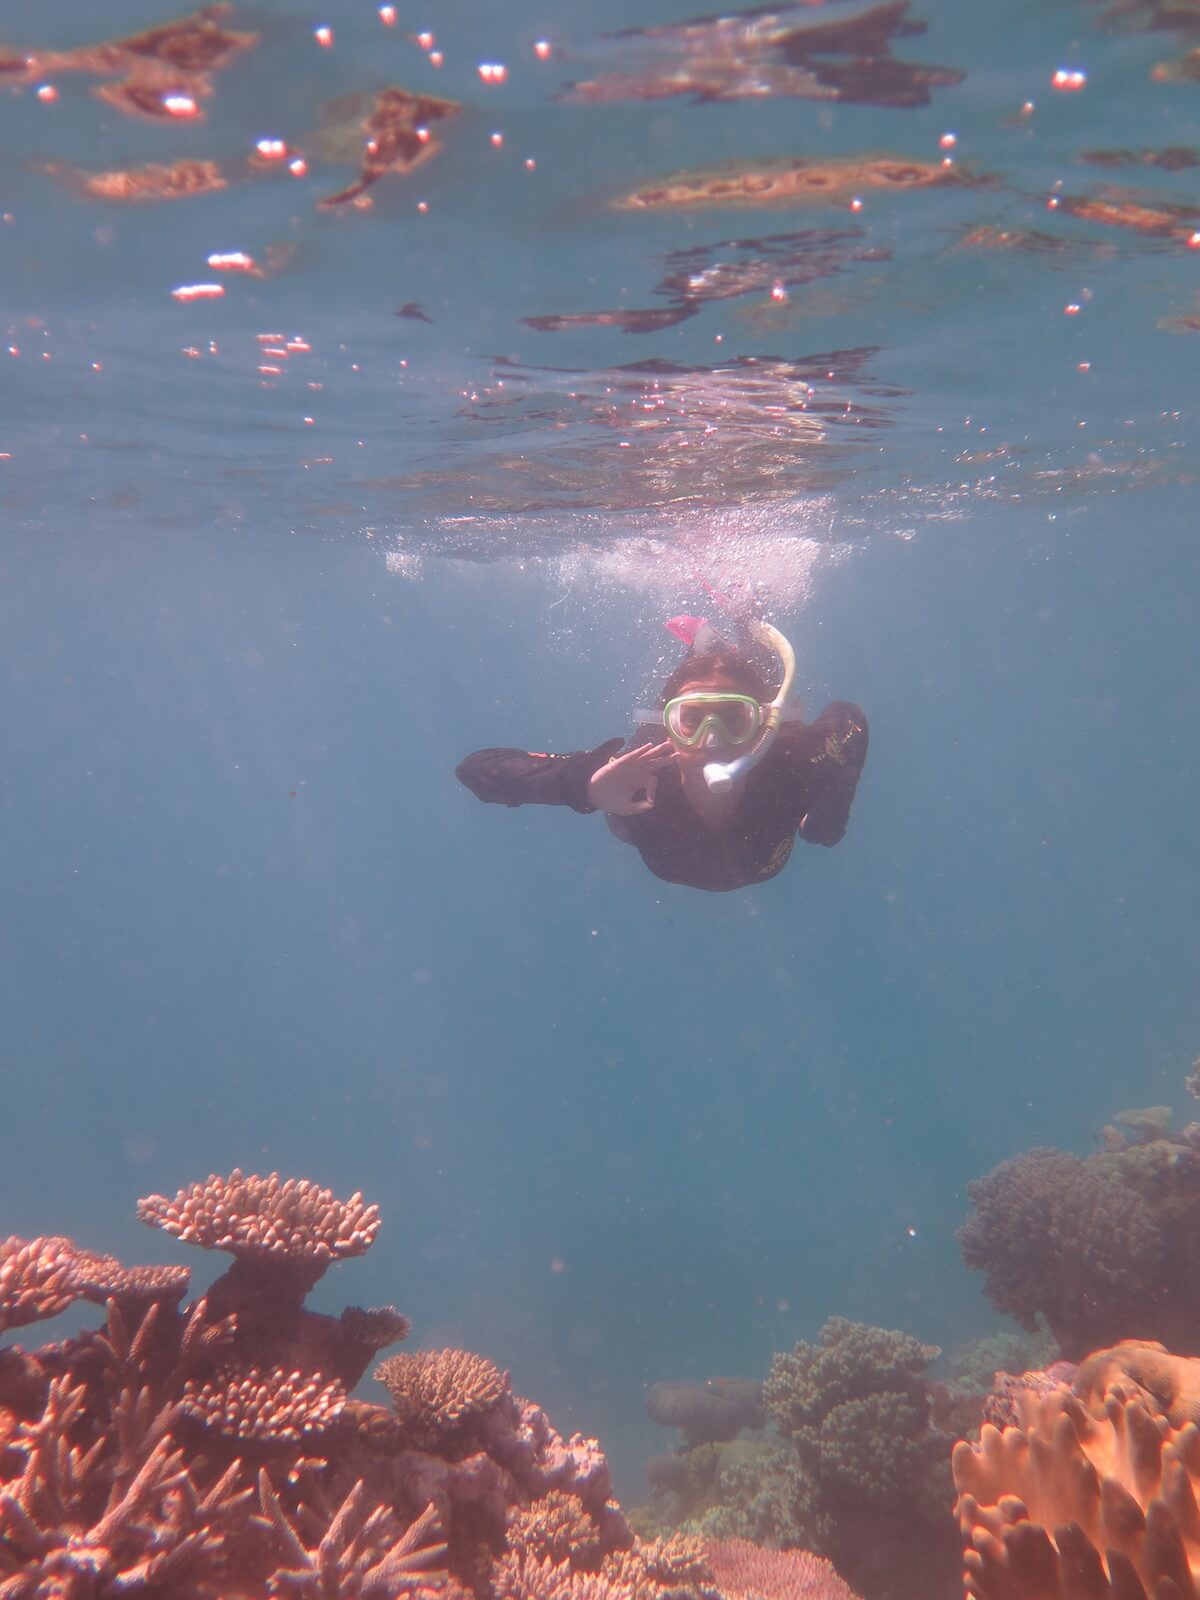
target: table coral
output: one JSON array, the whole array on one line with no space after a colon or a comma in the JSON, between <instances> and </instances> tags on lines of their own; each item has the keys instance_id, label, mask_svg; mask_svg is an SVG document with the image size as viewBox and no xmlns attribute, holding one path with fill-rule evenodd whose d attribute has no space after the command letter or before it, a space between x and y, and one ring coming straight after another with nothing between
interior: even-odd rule
<instances>
[{"instance_id":1,"label":"table coral","mask_svg":"<svg viewBox=\"0 0 1200 1600\"><path fill-rule=\"evenodd\" d=\"M364 1254L380 1228L378 1207L365 1205L361 1193L342 1203L330 1191L305 1180L281 1180L277 1172L264 1178L234 1170L227 1178L215 1176L179 1191L173 1201L156 1194L138 1201L138 1218L186 1242L244 1257L266 1257L325 1264L333 1260Z\"/></svg>"},{"instance_id":2,"label":"table coral","mask_svg":"<svg viewBox=\"0 0 1200 1600\"><path fill-rule=\"evenodd\" d=\"M827 1560L805 1551L785 1551L765 1550L755 1544L742 1540L723 1541L711 1539L706 1542L706 1551L713 1574L731 1600L855 1600L854 1595Z\"/></svg>"}]
</instances>

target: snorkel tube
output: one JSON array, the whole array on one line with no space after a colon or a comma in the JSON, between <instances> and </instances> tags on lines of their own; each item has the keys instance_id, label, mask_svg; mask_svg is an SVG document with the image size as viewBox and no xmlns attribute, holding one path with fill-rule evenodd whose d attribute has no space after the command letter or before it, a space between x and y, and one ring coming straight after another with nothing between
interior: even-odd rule
<instances>
[{"instance_id":1,"label":"snorkel tube","mask_svg":"<svg viewBox=\"0 0 1200 1600\"><path fill-rule=\"evenodd\" d=\"M756 619L752 626L756 636L778 656L783 669L783 678L776 696L767 708L763 732L752 748L732 761L707 763L702 770L707 788L716 795L726 793L760 761L772 745L783 717L795 675L795 656L788 640L770 624Z\"/></svg>"}]
</instances>

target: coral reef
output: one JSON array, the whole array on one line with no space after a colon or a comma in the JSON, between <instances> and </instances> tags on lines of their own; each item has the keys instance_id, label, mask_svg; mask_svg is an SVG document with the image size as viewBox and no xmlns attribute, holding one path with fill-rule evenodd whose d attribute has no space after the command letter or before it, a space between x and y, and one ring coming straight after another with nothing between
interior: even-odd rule
<instances>
[{"instance_id":1,"label":"coral reef","mask_svg":"<svg viewBox=\"0 0 1200 1600\"><path fill-rule=\"evenodd\" d=\"M734 1600L855 1600L851 1590L838 1576L828 1561L804 1551L772 1551L743 1540L707 1540L706 1547L708 1562L723 1591Z\"/></svg>"},{"instance_id":2,"label":"coral reef","mask_svg":"<svg viewBox=\"0 0 1200 1600\"><path fill-rule=\"evenodd\" d=\"M433 1600L722 1600L703 1542L680 1535L644 1543L634 1535L612 1494L607 1464L596 1440L560 1437L538 1406L513 1394L507 1376L485 1357L454 1349L391 1357L378 1370L395 1403L390 1407L348 1398L379 1349L408 1335L409 1321L394 1308L348 1308L339 1318L310 1311L304 1297L331 1263L367 1250L380 1227L377 1208L307 1183L235 1173L139 1202L140 1218L181 1240L233 1255L205 1296L185 1305L186 1267L130 1268L60 1237L0 1241L0 1332L47 1319L81 1298L105 1304L104 1326L38 1349L0 1348L0 1600L260 1600ZM812 1595L845 1600L832 1577Z\"/></svg>"},{"instance_id":3,"label":"coral reef","mask_svg":"<svg viewBox=\"0 0 1200 1600\"><path fill-rule=\"evenodd\" d=\"M974 1211L958 1232L965 1264L985 1274L984 1291L997 1309L1012 1315L1031 1331L1042 1316L1068 1360L1128 1337L1157 1340L1184 1354L1200 1353L1200 1138L1196 1123L1171 1133L1168 1108L1156 1106L1120 1113L1104 1131L1104 1149L1086 1159L1054 1149L1035 1149L1004 1162L967 1187Z\"/></svg>"},{"instance_id":4,"label":"coral reef","mask_svg":"<svg viewBox=\"0 0 1200 1600\"><path fill-rule=\"evenodd\" d=\"M852 1583L874 1597L927 1599L945 1590L952 1545L946 1515L952 1497L947 1457L952 1438L933 1426L930 1386L924 1372L939 1351L905 1334L832 1318L822 1327L818 1344L798 1343L792 1353L776 1355L763 1395L781 1436L791 1441L808 1487L816 1538L812 1547L831 1558ZM863 1539L864 1523L871 1527L871 1538Z\"/></svg>"},{"instance_id":5,"label":"coral reef","mask_svg":"<svg viewBox=\"0 0 1200 1600\"><path fill-rule=\"evenodd\" d=\"M413 1437L432 1440L457 1434L487 1413L499 1401L506 1388L503 1376L490 1360L466 1351L450 1349L392 1356L379 1365L374 1376L388 1388L397 1420Z\"/></svg>"},{"instance_id":6,"label":"coral reef","mask_svg":"<svg viewBox=\"0 0 1200 1600\"><path fill-rule=\"evenodd\" d=\"M652 1420L664 1426L680 1428L689 1447L732 1440L744 1428L761 1428L766 1421L761 1382L752 1379L718 1378L701 1382L661 1381L651 1385L646 1394L646 1410Z\"/></svg>"},{"instance_id":7,"label":"coral reef","mask_svg":"<svg viewBox=\"0 0 1200 1600\"><path fill-rule=\"evenodd\" d=\"M1089 1356L1078 1369L1073 1391L1059 1383L1043 1394L1032 1388L1015 1396L1019 1422L1002 1430L985 1425L978 1445L957 1444L953 1456L958 1518L963 1538L966 1593L978 1600L1147 1600L1192 1600L1200 1590L1200 1434L1194 1422L1171 1420L1189 1414L1200 1391L1200 1362L1170 1355L1160 1346L1128 1342Z\"/></svg>"},{"instance_id":8,"label":"coral reef","mask_svg":"<svg viewBox=\"0 0 1200 1600\"><path fill-rule=\"evenodd\" d=\"M958 1233L965 1265L985 1273L985 1292L996 1309L1011 1315L1032 1332L1042 1313L1065 1355L1072 1357L1140 1329L1156 1296L1162 1241L1149 1205L1136 1193L1077 1157L1054 1149L1036 1149L1006 1161L967 1188L975 1211Z\"/></svg>"},{"instance_id":9,"label":"coral reef","mask_svg":"<svg viewBox=\"0 0 1200 1600\"><path fill-rule=\"evenodd\" d=\"M942 1431L934 1416L940 1387L930 1382L925 1369L940 1352L903 1333L830 1318L816 1344L798 1342L793 1351L776 1355L762 1397L774 1431L766 1438L713 1442L652 1459L648 1467L653 1493L650 1506L636 1518L645 1533L677 1524L721 1541L751 1540L787 1551L805 1548L830 1559L840 1574L870 1600L951 1600L957 1585L949 1452L957 1433ZM971 1392L971 1422L978 1422L981 1393Z\"/></svg>"}]
</instances>

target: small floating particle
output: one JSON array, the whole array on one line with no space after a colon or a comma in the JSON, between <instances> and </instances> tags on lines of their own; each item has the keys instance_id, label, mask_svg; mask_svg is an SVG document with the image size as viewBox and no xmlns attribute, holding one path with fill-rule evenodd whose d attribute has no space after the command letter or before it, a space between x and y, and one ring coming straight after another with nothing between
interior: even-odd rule
<instances>
[{"instance_id":1,"label":"small floating particle","mask_svg":"<svg viewBox=\"0 0 1200 1600\"><path fill-rule=\"evenodd\" d=\"M39 86L36 92L38 99L44 103L52 103L58 100L59 90L52 84L44 84Z\"/></svg>"},{"instance_id":2,"label":"small floating particle","mask_svg":"<svg viewBox=\"0 0 1200 1600\"><path fill-rule=\"evenodd\" d=\"M957 141L957 135L952 132L945 132L940 136L939 145L942 149L947 150L955 148Z\"/></svg>"},{"instance_id":3,"label":"small floating particle","mask_svg":"<svg viewBox=\"0 0 1200 1600\"><path fill-rule=\"evenodd\" d=\"M284 139L263 137L256 141L255 150L260 159L267 161L282 161L288 156L288 148Z\"/></svg>"},{"instance_id":4,"label":"small floating particle","mask_svg":"<svg viewBox=\"0 0 1200 1600\"><path fill-rule=\"evenodd\" d=\"M422 200L418 202L416 208L420 214L427 214L429 209L428 203Z\"/></svg>"},{"instance_id":5,"label":"small floating particle","mask_svg":"<svg viewBox=\"0 0 1200 1600\"><path fill-rule=\"evenodd\" d=\"M1080 303L1068 303L1064 308L1064 314L1070 316L1079 315L1081 308Z\"/></svg>"},{"instance_id":6,"label":"small floating particle","mask_svg":"<svg viewBox=\"0 0 1200 1600\"><path fill-rule=\"evenodd\" d=\"M198 117L200 113L200 109L194 97L185 93L176 92L164 95L162 99L163 108L171 116L178 119L188 119Z\"/></svg>"},{"instance_id":7,"label":"small floating particle","mask_svg":"<svg viewBox=\"0 0 1200 1600\"><path fill-rule=\"evenodd\" d=\"M1091 367L1090 361L1084 361L1077 364L1077 370L1082 373L1086 373L1090 371Z\"/></svg>"},{"instance_id":8,"label":"small floating particle","mask_svg":"<svg viewBox=\"0 0 1200 1600\"><path fill-rule=\"evenodd\" d=\"M432 31L424 30L417 35L417 42L422 49L426 51L432 50L436 42L435 36Z\"/></svg>"},{"instance_id":9,"label":"small floating particle","mask_svg":"<svg viewBox=\"0 0 1200 1600\"><path fill-rule=\"evenodd\" d=\"M507 69L503 63L480 63L477 69L481 81L488 84L501 84L506 81Z\"/></svg>"},{"instance_id":10,"label":"small floating particle","mask_svg":"<svg viewBox=\"0 0 1200 1600\"><path fill-rule=\"evenodd\" d=\"M314 418L311 416L306 416L302 419L305 425L314 425Z\"/></svg>"},{"instance_id":11,"label":"small floating particle","mask_svg":"<svg viewBox=\"0 0 1200 1600\"><path fill-rule=\"evenodd\" d=\"M536 168L536 160L531 157L525 159L524 165L527 171L534 171Z\"/></svg>"},{"instance_id":12,"label":"small floating particle","mask_svg":"<svg viewBox=\"0 0 1200 1600\"><path fill-rule=\"evenodd\" d=\"M187 302L199 299L218 298L224 295L225 291L224 285L217 283L199 283L178 286L170 291L173 297L182 302Z\"/></svg>"},{"instance_id":13,"label":"small floating particle","mask_svg":"<svg viewBox=\"0 0 1200 1600\"><path fill-rule=\"evenodd\" d=\"M311 352L311 345L303 339L297 338L293 338L287 342L287 348L289 352Z\"/></svg>"},{"instance_id":14,"label":"small floating particle","mask_svg":"<svg viewBox=\"0 0 1200 1600\"><path fill-rule=\"evenodd\" d=\"M503 132L495 131L490 134L490 142L494 148L502 148L504 140Z\"/></svg>"},{"instance_id":15,"label":"small floating particle","mask_svg":"<svg viewBox=\"0 0 1200 1600\"><path fill-rule=\"evenodd\" d=\"M444 63L444 54L439 50L434 50L429 53L428 59L431 65L436 68L440 68Z\"/></svg>"},{"instance_id":16,"label":"small floating particle","mask_svg":"<svg viewBox=\"0 0 1200 1600\"><path fill-rule=\"evenodd\" d=\"M394 26L396 21L396 9L394 5L386 4L379 6L378 11L381 22L386 26Z\"/></svg>"},{"instance_id":17,"label":"small floating particle","mask_svg":"<svg viewBox=\"0 0 1200 1600\"><path fill-rule=\"evenodd\" d=\"M533 47L535 55L539 60L544 61L550 59L552 52L552 45L548 40L542 39L535 42Z\"/></svg>"},{"instance_id":18,"label":"small floating particle","mask_svg":"<svg viewBox=\"0 0 1200 1600\"><path fill-rule=\"evenodd\" d=\"M327 25L318 25L314 30L314 38L319 45L324 48L331 48L334 42L334 36L333 29Z\"/></svg>"},{"instance_id":19,"label":"small floating particle","mask_svg":"<svg viewBox=\"0 0 1200 1600\"><path fill-rule=\"evenodd\" d=\"M1085 70L1059 68L1053 75L1051 84L1054 89L1064 92L1078 92L1083 90L1087 83L1087 74Z\"/></svg>"},{"instance_id":20,"label":"small floating particle","mask_svg":"<svg viewBox=\"0 0 1200 1600\"><path fill-rule=\"evenodd\" d=\"M308 169L308 165L306 160L302 155L294 158L289 162L288 167L289 172L295 177L299 178L307 175Z\"/></svg>"}]
</instances>

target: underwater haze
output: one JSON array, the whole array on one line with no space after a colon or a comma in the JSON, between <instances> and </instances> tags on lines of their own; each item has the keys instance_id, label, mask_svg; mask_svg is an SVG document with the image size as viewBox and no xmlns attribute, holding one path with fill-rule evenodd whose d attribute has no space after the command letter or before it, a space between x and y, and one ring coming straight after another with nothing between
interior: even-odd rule
<instances>
[{"instance_id":1,"label":"underwater haze","mask_svg":"<svg viewBox=\"0 0 1200 1600\"><path fill-rule=\"evenodd\" d=\"M836 1314L952 1349L1000 1325L957 1245L970 1180L1031 1145L1088 1152L1121 1107L1187 1106L1183 1079L1200 1046L1197 352L1200 348L1200 17L1159 0L809 5L702 19L684 0L319 7L277 0L212 12L191 55L144 40L177 15L160 0L0 9L0 673L4 699L0 797L0 1234L64 1234L132 1261L179 1259L134 1220L135 1199L236 1168L304 1177L379 1203L385 1227L368 1260L341 1267L316 1304L394 1302L413 1318L413 1345L482 1351L557 1423L603 1440L623 1500L645 1498L644 1458L670 1441L643 1405L651 1382L751 1374ZM866 709L873 743L844 841L833 851L798 849L780 877L728 895L660 882L595 814L480 806L453 773L481 745L574 752L622 734L679 656L663 620L719 606L712 591L769 618L793 640L804 709L845 698Z\"/></svg>"}]
</instances>

